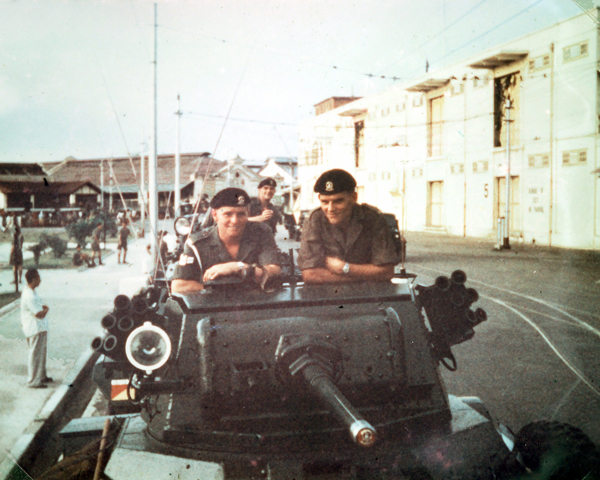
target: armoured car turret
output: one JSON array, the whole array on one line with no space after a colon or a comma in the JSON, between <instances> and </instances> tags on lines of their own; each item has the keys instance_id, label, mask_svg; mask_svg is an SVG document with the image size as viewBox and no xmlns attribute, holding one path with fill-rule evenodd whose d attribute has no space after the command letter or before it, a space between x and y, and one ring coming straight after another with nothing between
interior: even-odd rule
<instances>
[{"instance_id":1,"label":"armoured car turret","mask_svg":"<svg viewBox=\"0 0 600 480\"><path fill-rule=\"evenodd\" d=\"M106 471L111 478L128 478L127 467L144 468L168 454L170 470L184 472L188 469L217 478L491 478L495 459L509 452L502 438L511 434L495 424L479 400L448 395L438 371L438 363L457 368L450 347L473 337L476 324L487 319L484 310L470 308L477 299L477 291L465 288L466 274L457 270L450 278L440 277L433 286L413 288L414 275L405 275L391 282L348 285L305 285L293 277L269 292L241 283L218 283L195 295L171 297L152 288L130 300L117 296L114 310L102 320L107 333L92 344L109 358L97 363L94 375L107 393L115 371L127 379L127 396L141 408L141 416L126 417L124 428Z\"/></svg>"}]
</instances>

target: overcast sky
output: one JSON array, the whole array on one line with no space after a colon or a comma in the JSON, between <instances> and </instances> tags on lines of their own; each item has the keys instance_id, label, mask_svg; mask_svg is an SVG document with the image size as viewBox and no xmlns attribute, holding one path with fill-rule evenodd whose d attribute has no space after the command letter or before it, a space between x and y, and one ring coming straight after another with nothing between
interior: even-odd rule
<instances>
[{"instance_id":1,"label":"overcast sky","mask_svg":"<svg viewBox=\"0 0 600 480\"><path fill-rule=\"evenodd\" d=\"M177 94L181 94L181 152L211 152L216 158L227 159L239 154L242 158L262 160L270 156L297 156L297 124L314 113L313 105L331 96L366 96L394 86L393 76L405 80L424 75L427 60L433 70L583 12L572 0L364 0L355 3L348 0L172 0L158 2L158 153L174 153L176 144ZM71 156L80 159L140 154L142 142L150 143L153 97L154 3L140 0L75 1L43 0L0 0L0 161L52 162Z\"/></svg>"}]
</instances>

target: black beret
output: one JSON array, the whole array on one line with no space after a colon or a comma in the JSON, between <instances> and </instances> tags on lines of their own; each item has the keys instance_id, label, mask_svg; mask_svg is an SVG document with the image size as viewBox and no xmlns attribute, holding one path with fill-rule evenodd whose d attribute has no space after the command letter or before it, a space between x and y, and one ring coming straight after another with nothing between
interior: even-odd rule
<instances>
[{"instance_id":1,"label":"black beret","mask_svg":"<svg viewBox=\"0 0 600 480\"><path fill-rule=\"evenodd\" d=\"M245 191L239 188L229 187L218 192L212 199L209 206L213 209L217 209L223 207L239 207L248 206L250 202L250 197Z\"/></svg>"},{"instance_id":2,"label":"black beret","mask_svg":"<svg viewBox=\"0 0 600 480\"><path fill-rule=\"evenodd\" d=\"M334 169L324 172L317 180L314 187L314 192L327 195L331 195L346 192L354 192L356 187L356 181L352 175L346 171L341 169Z\"/></svg>"},{"instance_id":3,"label":"black beret","mask_svg":"<svg viewBox=\"0 0 600 480\"><path fill-rule=\"evenodd\" d=\"M272 178L269 177L264 179L259 183L258 187L259 189L265 186L276 187L277 185L276 181Z\"/></svg>"}]
</instances>

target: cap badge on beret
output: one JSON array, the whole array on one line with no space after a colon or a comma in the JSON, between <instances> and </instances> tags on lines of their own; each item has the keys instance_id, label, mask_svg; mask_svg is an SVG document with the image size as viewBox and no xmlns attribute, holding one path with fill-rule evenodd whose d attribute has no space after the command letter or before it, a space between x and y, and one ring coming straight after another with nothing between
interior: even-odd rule
<instances>
[{"instance_id":1,"label":"cap badge on beret","mask_svg":"<svg viewBox=\"0 0 600 480\"><path fill-rule=\"evenodd\" d=\"M237 201L238 201L239 206L240 205L244 205L245 203L245 198L243 196L239 196Z\"/></svg>"},{"instance_id":2,"label":"cap badge on beret","mask_svg":"<svg viewBox=\"0 0 600 480\"><path fill-rule=\"evenodd\" d=\"M326 182L325 190L329 192L333 191L334 189L333 183L331 181L327 181L329 182Z\"/></svg>"}]
</instances>

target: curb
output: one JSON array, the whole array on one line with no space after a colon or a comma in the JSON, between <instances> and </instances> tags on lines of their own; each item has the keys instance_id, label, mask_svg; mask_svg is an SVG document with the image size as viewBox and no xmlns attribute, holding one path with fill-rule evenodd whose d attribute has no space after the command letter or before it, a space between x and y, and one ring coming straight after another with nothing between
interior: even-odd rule
<instances>
[{"instance_id":1,"label":"curb","mask_svg":"<svg viewBox=\"0 0 600 480\"><path fill-rule=\"evenodd\" d=\"M15 300L11 303L4 306L4 307L0 308L0 318L8 314L13 312L15 310L20 306L20 299L16 299L18 300Z\"/></svg>"},{"instance_id":2,"label":"curb","mask_svg":"<svg viewBox=\"0 0 600 480\"><path fill-rule=\"evenodd\" d=\"M46 402L40 411L19 438L12 448L8 456L0 465L0 479L5 480L21 479L29 477L23 472L28 470L30 465L40 451L40 447L52 423L56 423L74 398L78 395L84 380L90 376L93 367L100 355L97 351L91 350L82 354L75 364L81 366L72 381L61 384Z\"/></svg>"}]
</instances>

